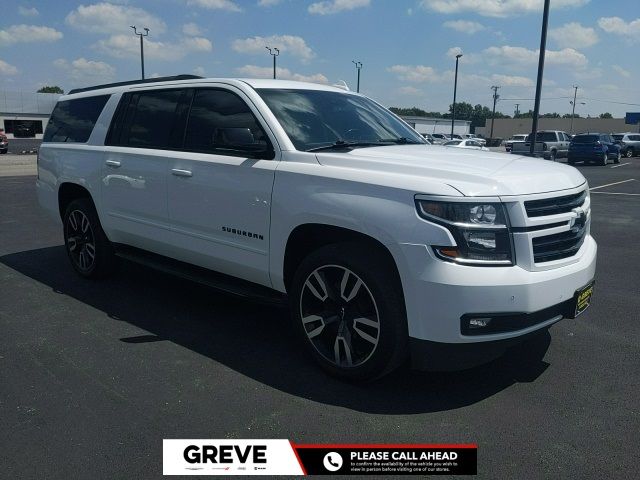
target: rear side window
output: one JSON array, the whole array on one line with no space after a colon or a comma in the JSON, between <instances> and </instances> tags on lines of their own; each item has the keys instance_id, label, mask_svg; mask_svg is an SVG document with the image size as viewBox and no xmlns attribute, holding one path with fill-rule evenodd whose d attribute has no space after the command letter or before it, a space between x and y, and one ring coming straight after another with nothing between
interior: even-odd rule
<instances>
[{"instance_id":1,"label":"rear side window","mask_svg":"<svg viewBox=\"0 0 640 480\"><path fill-rule=\"evenodd\" d=\"M252 154L269 152L270 148L267 137L249 107L240 97L229 91L214 89L200 89L195 92L188 119L185 136L184 149L190 151L227 155L251 156Z\"/></svg>"},{"instance_id":2,"label":"rear side window","mask_svg":"<svg viewBox=\"0 0 640 480\"><path fill-rule=\"evenodd\" d=\"M172 134L176 125L178 105L184 90L168 90L149 91L132 95L120 139L120 144L134 147L155 148L160 149L169 148L172 144Z\"/></svg>"},{"instance_id":3,"label":"rear side window","mask_svg":"<svg viewBox=\"0 0 640 480\"><path fill-rule=\"evenodd\" d=\"M58 102L53 111L46 128L43 138L43 142L57 142L80 143L87 142L98 118L110 96L111 95L102 95Z\"/></svg>"}]
</instances>

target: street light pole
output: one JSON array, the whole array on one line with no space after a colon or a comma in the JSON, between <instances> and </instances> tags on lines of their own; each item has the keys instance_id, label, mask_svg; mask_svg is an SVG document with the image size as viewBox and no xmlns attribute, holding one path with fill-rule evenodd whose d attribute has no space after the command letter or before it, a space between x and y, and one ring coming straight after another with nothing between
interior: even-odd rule
<instances>
[{"instance_id":1,"label":"street light pole","mask_svg":"<svg viewBox=\"0 0 640 480\"><path fill-rule=\"evenodd\" d=\"M275 47L272 49L273 48L266 46L268 47L264 47L269 50L270 55L272 55L273 59L273 79L276 79L276 57L280 55L278 54L280 53L279 49Z\"/></svg>"},{"instance_id":2,"label":"street light pole","mask_svg":"<svg viewBox=\"0 0 640 480\"><path fill-rule=\"evenodd\" d=\"M141 72L143 81L145 79L144 66L144 62L143 37L144 37L148 36L149 30L149 28L143 28L144 32L144 33L140 32L140 34L137 30L135 25L129 26L134 30L134 34L139 36L140 38L140 45L141 67Z\"/></svg>"},{"instance_id":3,"label":"street light pole","mask_svg":"<svg viewBox=\"0 0 640 480\"><path fill-rule=\"evenodd\" d=\"M574 91L574 98L572 104L572 112L570 124L570 134L573 134L573 122L575 114L575 110L577 93L578 87L577 85L573 85Z\"/></svg>"},{"instance_id":4,"label":"street light pole","mask_svg":"<svg viewBox=\"0 0 640 480\"><path fill-rule=\"evenodd\" d=\"M532 130L530 144L530 156L534 155L538 124L538 120L540 104L544 65L545 58L546 44L550 0L545 0L543 14L543 19L540 45L536 91L532 126Z\"/></svg>"},{"instance_id":5,"label":"street light pole","mask_svg":"<svg viewBox=\"0 0 640 480\"><path fill-rule=\"evenodd\" d=\"M499 97L500 96L496 93L500 87L498 86L493 86L490 88L494 91L493 98L493 104L492 119L491 124L490 139L493 139L494 125L495 116L496 104Z\"/></svg>"},{"instance_id":6,"label":"street light pole","mask_svg":"<svg viewBox=\"0 0 640 480\"><path fill-rule=\"evenodd\" d=\"M361 70L363 65L361 62L357 61L353 61L351 62L355 64L357 71L357 93L359 93L360 85L360 70Z\"/></svg>"},{"instance_id":7,"label":"street light pole","mask_svg":"<svg viewBox=\"0 0 640 480\"><path fill-rule=\"evenodd\" d=\"M452 111L451 134L451 138L453 139L455 119L456 105L457 84L458 70L458 66L459 60L464 54L457 54L456 57L455 78L454 81L454 89L453 104Z\"/></svg>"}]
</instances>

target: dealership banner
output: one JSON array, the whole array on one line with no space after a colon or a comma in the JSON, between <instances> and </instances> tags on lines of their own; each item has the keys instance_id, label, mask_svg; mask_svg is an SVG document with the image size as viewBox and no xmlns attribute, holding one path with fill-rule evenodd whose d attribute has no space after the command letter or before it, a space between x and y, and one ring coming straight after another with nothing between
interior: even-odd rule
<instances>
[{"instance_id":1,"label":"dealership banner","mask_svg":"<svg viewBox=\"0 0 640 480\"><path fill-rule=\"evenodd\" d=\"M163 475L368 475L475 475L477 471L477 445L473 444L298 444L282 439L277 440L195 439L164 439L163 444Z\"/></svg>"}]
</instances>

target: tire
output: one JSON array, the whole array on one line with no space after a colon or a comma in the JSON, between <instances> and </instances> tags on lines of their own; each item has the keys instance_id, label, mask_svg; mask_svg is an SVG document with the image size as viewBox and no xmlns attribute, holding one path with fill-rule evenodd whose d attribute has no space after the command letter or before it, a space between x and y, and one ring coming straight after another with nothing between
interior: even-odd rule
<instances>
[{"instance_id":1,"label":"tire","mask_svg":"<svg viewBox=\"0 0 640 480\"><path fill-rule=\"evenodd\" d=\"M599 162L599 165L604 166L606 166L608 162L608 154L605 152Z\"/></svg>"},{"instance_id":2,"label":"tire","mask_svg":"<svg viewBox=\"0 0 640 480\"><path fill-rule=\"evenodd\" d=\"M549 156L549 160L553 161L554 162L556 161L557 153L555 150L551 150Z\"/></svg>"},{"instance_id":3,"label":"tire","mask_svg":"<svg viewBox=\"0 0 640 480\"><path fill-rule=\"evenodd\" d=\"M571 165L575 165L576 161L574 159L570 158L568 158L567 161L568 164Z\"/></svg>"},{"instance_id":4,"label":"tire","mask_svg":"<svg viewBox=\"0 0 640 480\"><path fill-rule=\"evenodd\" d=\"M74 270L84 278L95 279L102 278L112 273L117 262L113 246L106 236L102 228L93 202L87 198L81 198L72 201L68 206L63 217L63 230L66 250Z\"/></svg>"},{"instance_id":5,"label":"tire","mask_svg":"<svg viewBox=\"0 0 640 480\"><path fill-rule=\"evenodd\" d=\"M634 149L632 148L627 148L625 152L625 157L628 158L632 158L634 155Z\"/></svg>"},{"instance_id":6,"label":"tire","mask_svg":"<svg viewBox=\"0 0 640 480\"><path fill-rule=\"evenodd\" d=\"M620 151L618 151L615 158L614 159L614 164L619 164L621 160L622 155L621 155Z\"/></svg>"},{"instance_id":7,"label":"tire","mask_svg":"<svg viewBox=\"0 0 640 480\"><path fill-rule=\"evenodd\" d=\"M296 334L307 351L324 370L334 376L351 381L370 381L388 374L400 365L408 356L408 335L403 293L395 268L385 256L354 242L327 245L315 251L303 260L294 276L290 291L291 316Z\"/></svg>"}]
</instances>

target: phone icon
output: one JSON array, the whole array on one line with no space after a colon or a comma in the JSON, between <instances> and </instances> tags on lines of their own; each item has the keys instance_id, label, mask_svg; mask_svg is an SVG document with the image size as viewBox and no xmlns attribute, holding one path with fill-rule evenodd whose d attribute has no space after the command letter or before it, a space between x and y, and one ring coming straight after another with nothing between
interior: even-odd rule
<instances>
[{"instance_id":1,"label":"phone icon","mask_svg":"<svg viewBox=\"0 0 640 480\"><path fill-rule=\"evenodd\" d=\"M330 452L325 455L323 460L323 464L325 468L329 471L334 472L338 470L342 467L343 463L342 457L339 453L335 452Z\"/></svg>"}]
</instances>

